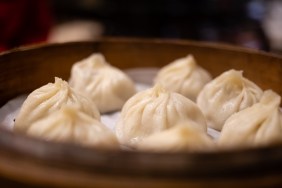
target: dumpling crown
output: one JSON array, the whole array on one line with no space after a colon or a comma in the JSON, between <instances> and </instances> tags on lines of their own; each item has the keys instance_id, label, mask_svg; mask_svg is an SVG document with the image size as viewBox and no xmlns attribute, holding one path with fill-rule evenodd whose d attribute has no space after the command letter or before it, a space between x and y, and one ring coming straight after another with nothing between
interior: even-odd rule
<instances>
[{"instance_id":1,"label":"dumpling crown","mask_svg":"<svg viewBox=\"0 0 282 188\"><path fill-rule=\"evenodd\" d=\"M175 69L179 69L181 71L185 71L187 77L188 75L189 77L189 73L190 75L193 70L194 72L194 70L197 66L197 64L194 57L195 56L189 55L187 57L181 58L175 61L174 64ZM171 65L173 65L172 63Z\"/></svg>"},{"instance_id":2,"label":"dumpling crown","mask_svg":"<svg viewBox=\"0 0 282 188\"><path fill-rule=\"evenodd\" d=\"M96 54L94 54L89 57L89 62L91 62L90 64L92 68L96 69L97 68L107 67L110 66L106 61L105 57L102 54L98 53Z\"/></svg>"},{"instance_id":3,"label":"dumpling crown","mask_svg":"<svg viewBox=\"0 0 282 188\"><path fill-rule=\"evenodd\" d=\"M168 92L164 89L165 88L160 85L162 84L155 84L155 86L153 88L152 93L152 97L156 97L156 98L160 96L161 94L166 93Z\"/></svg>"}]
</instances>

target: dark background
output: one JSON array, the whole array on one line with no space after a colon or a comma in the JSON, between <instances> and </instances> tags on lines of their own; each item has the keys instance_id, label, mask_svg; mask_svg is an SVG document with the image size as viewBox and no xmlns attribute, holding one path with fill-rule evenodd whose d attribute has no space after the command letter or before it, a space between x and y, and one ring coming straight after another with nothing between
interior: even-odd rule
<instances>
[{"instance_id":1,"label":"dark background","mask_svg":"<svg viewBox=\"0 0 282 188\"><path fill-rule=\"evenodd\" d=\"M183 39L224 43L268 51L282 53L282 8L282 0L0 0L0 51L8 50L23 45L45 42L64 42L82 40L94 40L102 36L129 37L164 38L175 39Z\"/></svg>"},{"instance_id":2,"label":"dark background","mask_svg":"<svg viewBox=\"0 0 282 188\"><path fill-rule=\"evenodd\" d=\"M262 19L264 13L265 1L239 0L198 0L194 1L176 0L139 0L135 1L123 0L84 0L80 1L72 0L55 0L53 4L55 14L58 23L68 20L82 19L99 21L104 27L104 35L109 36L144 37L188 39L204 41L213 41L227 43L270 51L269 42L261 26Z\"/></svg>"}]
</instances>

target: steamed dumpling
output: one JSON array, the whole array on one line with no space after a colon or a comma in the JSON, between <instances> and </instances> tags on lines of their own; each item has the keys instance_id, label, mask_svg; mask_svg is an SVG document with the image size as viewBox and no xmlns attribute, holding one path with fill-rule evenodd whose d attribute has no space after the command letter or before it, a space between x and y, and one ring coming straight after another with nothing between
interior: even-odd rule
<instances>
[{"instance_id":1,"label":"steamed dumpling","mask_svg":"<svg viewBox=\"0 0 282 188\"><path fill-rule=\"evenodd\" d=\"M196 104L184 96L177 93L167 91L158 84L152 88L138 93L129 99L124 106L121 112L121 115L116 126L116 133L118 138L122 144L132 146L151 134L159 132L174 126L179 122L185 121L189 120L196 123L202 131L206 132L207 130L205 118L200 110L196 105Z\"/></svg>"},{"instance_id":2,"label":"steamed dumpling","mask_svg":"<svg viewBox=\"0 0 282 188\"><path fill-rule=\"evenodd\" d=\"M204 69L198 65L192 55L188 55L187 57L181 58L174 61L168 65L164 67L159 71L155 80L155 83L159 83L168 90L179 93L194 101L196 101L197 96L204 86L212 79L210 74Z\"/></svg>"},{"instance_id":3,"label":"steamed dumpling","mask_svg":"<svg viewBox=\"0 0 282 188\"><path fill-rule=\"evenodd\" d=\"M189 122L184 122L171 128L151 135L141 141L137 145L137 150L147 151L154 152L183 152L188 151L192 152L197 151L209 151L214 150L215 144L211 137L208 136L206 132L203 132L195 123Z\"/></svg>"},{"instance_id":4,"label":"steamed dumpling","mask_svg":"<svg viewBox=\"0 0 282 188\"><path fill-rule=\"evenodd\" d=\"M76 106L84 112L97 119L100 119L100 114L97 108L93 102L92 102L86 97L77 92L70 88L67 82L59 78L55 78L55 83L49 83L33 91L27 98L24 102L16 118L14 128L16 130L26 130L32 123L54 111L60 109L63 105L67 104L71 104Z\"/></svg>"},{"instance_id":5,"label":"steamed dumpling","mask_svg":"<svg viewBox=\"0 0 282 188\"><path fill-rule=\"evenodd\" d=\"M49 115L33 123L24 132L28 135L40 138L48 141L63 142L70 142L81 145L98 147L103 148L118 148L119 144L117 139L113 132L112 132L103 124L97 120L82 111L76 107L70 106L63 106L62 108L49 114Z\"/></svg>"},{"instance_id":6,"label":"steamed dumpling","mask_svg":"<svg viewBox=\"0 0 282 188\"><path fill-rule=\"evenodd\" d=\"M82 92L90 98L97 106L100 112L103 113L120 110L126 101L136 92L134 84L132 80L124 73L120 70L108 64L105 59L103 55L99 54L92 54L91 56L81 61L74 64L71 71L70 85L77 90Z\"/></svg>"},{"instance_id":7,"label":"steamed dumpling","mask_svg":"<svg viewBox=\"0 0 282 188\"><path fill-rule=\"evenodd\" d=\"M221 130L223 125L227 118L228 118L233 114L253 105L258 102L262 95L263 91L255 84L249 80L243 77L242 71L230 70L225 72L207 84L200 93L197 99L197 103L200 108L204 114L206 118L208 126L217 130Z\"/></svg>"},{"instance_id":8,"label":"steamed dumpling","mask_svg":"<svg viewBox=\"0 0 282 188\"><path fill-rule=\"evenodd\" d=\"M218 141L218 145L225 148L243 147L258 146L264 146L274 144L282 144L282 113L279 107L281 101L281 97L277 94L270 90L267 90L263 95L260 102L233 115L226 121L222 130L221 135Z\"/></svg>"}]
</instances>

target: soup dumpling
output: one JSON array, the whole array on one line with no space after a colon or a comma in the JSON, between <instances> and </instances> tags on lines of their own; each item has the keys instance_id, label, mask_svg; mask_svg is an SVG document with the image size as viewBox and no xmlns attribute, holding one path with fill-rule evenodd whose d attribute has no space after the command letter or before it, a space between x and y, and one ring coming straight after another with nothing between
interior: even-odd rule
<instances>
[{"instance_id":1,"label":"soup dumpling","mask_svg":"<svg viewBox=\"0 0 282 188\"><path fill-rule=\"evenodd\" d=\"M197 96L204 86L206 84L212 79L210 74L204 69L198 65L192 55L188 55L187 57L181 58L176 60L162 68L158 73L155 79L155 83L159 83L168 90L179 93L194 101L196 101Z\"/></svg>"},{"instance_id":2,"label":"soup dumpling","mask_svg":"<svg viewBox=\"0 0 282 188\"><path fill-rule=\"evenodd\" d=\"M121 116L117 123L116 128L116 133L118 138L123 145L133 146L144 138L153 134L167 129L174 126L179 122L190 120L191 121L197 123L200 129L205 132L207 131L206 122L204 117L202 113L195 103L189 99L177 93L167 91L164 88L157 84L152 88L138 93L129 99L124 106L121 112Z\"/></svg>"},{"instance_id":3,"label":"soup dumpling","mask_svg":"<svg viewBox=\"0 0 282 188\"><path fill-rule=\"evenodd\" d=\"M236 148L247 147L264 146L274 144L282 144L282 112L279 106L281 102L281 97L277 94L270 90L264 91L264 93L260 101L252 106L232 115L225 123L222 130L221 135L218 141L218 145L223 148Z\"/></svg>"},{"instance_id":4,"label":"soup dumpling","mask_svg":"<svg viewBox=\"0 0 282 188\"><path fill-rule=\"evenodd\" d=\"M55 78L55 83L49 83L35 90L29 94L27 98L24 102L15 120L14 129L17 130L24 130L28 128L32 123L54 111L60 109L63 105L70 104L76 106L84 112L95 118L99 120L100 118L100 114L95 104L86 97L74 90L69 86L67 82L59 78Z\"/></svg>"},{"instance_id":5,"label":"soup dumpling","mask_svg":"<svg viewBox=\"0 0 282 188\"><path fill-rule=\"evenodd\" d=\"M222 127L225 122L231 115L244 109L251 106L259 101L263 93L263 91L254 83L247 79L242 76L242 71L230 70L223 73L213 80L206 85L200 93L197 99L197 103L200 108L204 114L206 118L208 126L212 128L221 131Z\"/></svg>"},{"instance_id":6,"label":"soup dumpling","mask_svg":"<svg viewBox=\"0 0 282 188\"><path fill-rule=\"evenodd\" d=\"M103 55L95 53L83 60L74 64L71 71L70 85L75 89L85 94L96 104L98 108L101 113L105 113L120 110L126 101L136 92L135 87L133 82L127 75L117 68L110 65L106 61Z\"/></svg>"}]
</instances>

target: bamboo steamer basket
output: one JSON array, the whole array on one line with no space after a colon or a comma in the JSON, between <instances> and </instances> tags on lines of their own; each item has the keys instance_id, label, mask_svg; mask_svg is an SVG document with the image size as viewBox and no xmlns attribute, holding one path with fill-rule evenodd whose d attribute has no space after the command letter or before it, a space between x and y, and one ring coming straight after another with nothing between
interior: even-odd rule
<instances>
[{"instance_id":1,"label":"bamboo steamer basket","mask_svg":"<svg viewBox=\"0 0 282 188\"><path fill-rule=\"evenodd\" d=\"M168 187L282 187L282 146L275 146L227 151L219 151L211 153L192 153L158 154L142 152L118 151L110 151L86 148L70 144L62 144L44 141L7 131L0 127L0 184L6 187L134 187L151 187L155 188ZM175 59L192 53L199 64L210 72L214 77L231 68L244 71L244 76L253 81L263 89L272 89L282 96L282 57L267 53L224 45L203 43L190 41L174 40L134 39L118 38L106 38L98 41L86 42L76 42L57 44L51 44L23 47L2 53L0 57L0 106L4 105L8 101L21 94L28 93L41 86L53 81L55 76L68 80L72 64L95 52L102 52L110 63L122 69L141 67L161 67Z\"/></svg>"}]
</instances>

